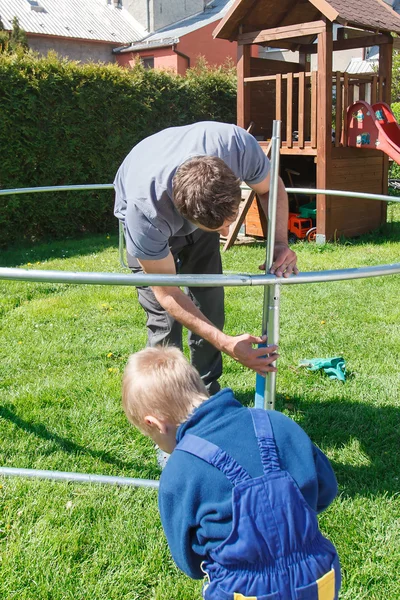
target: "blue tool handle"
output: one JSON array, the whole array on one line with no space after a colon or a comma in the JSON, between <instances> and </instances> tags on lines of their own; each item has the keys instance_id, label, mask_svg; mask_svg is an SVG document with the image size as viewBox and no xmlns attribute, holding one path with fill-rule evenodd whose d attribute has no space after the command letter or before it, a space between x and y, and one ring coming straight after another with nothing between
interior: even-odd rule
<instances>
[{"instance_id":1,"label":"blue tool handle","mask_svg":"<svg viewBox=\"0 0 400 600\"><path fill-rule=\"evenodd\" d=\"M264 409L264 405L265 389L266 379L257 373L256 375L255 398L255 408L260 408ZM262 343L258 345L259 348L268 346L266 343Z\"/></svg>"}]
</instances>

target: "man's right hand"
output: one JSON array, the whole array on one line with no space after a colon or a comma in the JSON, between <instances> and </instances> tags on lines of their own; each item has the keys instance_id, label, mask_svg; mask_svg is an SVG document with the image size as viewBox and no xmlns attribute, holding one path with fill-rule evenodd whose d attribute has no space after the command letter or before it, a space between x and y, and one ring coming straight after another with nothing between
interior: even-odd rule
<instances>
[{"instance_id":1,"label":"man's right hand","mask_svg":"<svg viewBox=\"0 0 400 600\"><path fill-rule=\"evenodd\" d=\"M276 345L256 348L252 348L255 345L266 343L266 336L261 337L253 336L249 334L241 334L243 335L232 337L227 335L227 341L223 348L224 352L240 363L256 372L263 377L269 372L276 372L277 368L271 364L278 360L279 355L276 352L278 348Z\"/></svg>"}]
</instances>

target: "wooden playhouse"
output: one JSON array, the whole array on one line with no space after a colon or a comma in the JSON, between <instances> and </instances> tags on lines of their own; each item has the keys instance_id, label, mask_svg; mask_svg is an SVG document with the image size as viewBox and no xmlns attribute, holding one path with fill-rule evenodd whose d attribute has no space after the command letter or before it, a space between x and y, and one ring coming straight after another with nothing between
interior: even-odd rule
<instances>
[{"instance_id":1,"label":"wooden playhouse","mask_svg":"<svg viewBox=\"0 0 400 600\"><path fill-rule=\"evenodd\" d=\"M293 171L298 175L294 180L295 187L311 187L386 194L389 159L383 152L375 149L362 149L348 146L347 117L348 108L357 100L363 100L373 104L378 101L390 103L393 46L397 41L390 33L400 33L400 16L382 0L237 0L214 32L215 37L238 42L238 88L237 123L246 129L253 122L252 132L266 152L272 132L273 119L282 120L281 177L289 184L285 176ZM386 221L386 202L319 195L316 199L317 241L322 242L340 236L353 237L374 229ZM376 72L355 74L332 70L334 53L346 50L379 46L379 62ZM255 46L293 50L297 59L291 62L254 57ZM257 233L250 211L246 226L246 234L262 234L261 224ZM297 203L308 203L311 198L299 197ZM258 209L254 202L253 211Z\"/></svg>"}]
</instances>

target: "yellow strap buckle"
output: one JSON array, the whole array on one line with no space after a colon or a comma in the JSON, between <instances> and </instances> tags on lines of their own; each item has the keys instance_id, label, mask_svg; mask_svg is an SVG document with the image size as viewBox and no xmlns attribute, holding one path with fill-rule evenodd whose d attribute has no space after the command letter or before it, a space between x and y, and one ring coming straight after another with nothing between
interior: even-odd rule
<instances>
[{"instance_id":1,"label":"yellow strap buckle","mask_svg":"<svg viewBox=\"0 0 400 600\"><path fill-rule=\"evenodd\" d=\"M324 575L324 576L317 580L318 592L318 600L334 600L335 596L335 571L333 567L329 572Z\"/></svg>"}]
</instances>

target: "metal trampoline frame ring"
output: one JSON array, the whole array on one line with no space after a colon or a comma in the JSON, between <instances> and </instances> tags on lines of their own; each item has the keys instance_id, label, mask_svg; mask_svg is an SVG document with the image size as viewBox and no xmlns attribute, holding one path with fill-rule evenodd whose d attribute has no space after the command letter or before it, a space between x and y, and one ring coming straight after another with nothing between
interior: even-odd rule
<instances>
[{"instance_id":1,"label":"metal trampoline frame ring","mask_svg":"<svg viewBox=\"0 0 400 600\"><path fill-rule=\"evenodd\" d=\"M0 267L0 279L5 280L97 285L128 286L146 286L221 287L264 286L264 298L262 328L262 333L268 333L269 344L277 344L279 336L279 308L280 290L282 286L338 281L400 274L400 262L398 263L347 269L300 273L289 278L281 278L265 273L264 275L242 274L208 275L156 275L89 272L74 272ZM158 488L158 481L136 478L107 476L81 473L0 467L0 476L11 476L54 480L110 484L137 487ZM271 152L271 184L269 208L268 233L266 248L266 270L268 270L272 260L277 194L277 177L279 170L280 122L274 121ZM0 190L0 195L70 191L84 191L114 189L112 184L53 186ZM288 193L312 195L320 194L400 203L400 198L388 196L344 191L301 188L286 188ZM274 409L275 405L275 373L269 373L266 379L258 378L256 382L255 406ZM120 235L120 260L122 248Z\"/></svg>"}]
</instances>

